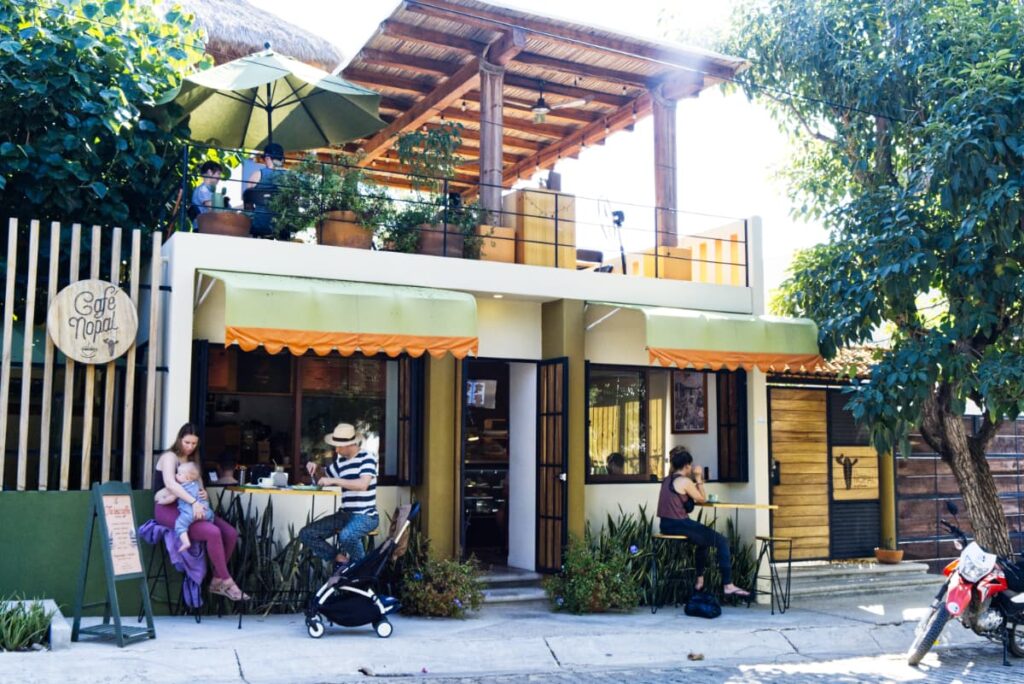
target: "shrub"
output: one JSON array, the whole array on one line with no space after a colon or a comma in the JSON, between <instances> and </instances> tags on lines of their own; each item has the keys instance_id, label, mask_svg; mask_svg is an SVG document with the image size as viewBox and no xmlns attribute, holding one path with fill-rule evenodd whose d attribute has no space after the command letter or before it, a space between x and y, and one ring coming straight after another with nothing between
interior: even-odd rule
<instances>
[{"instance_id":1,"label":"shrub","mask_svg":"<svg viewBox=\"0 0 1024 684\"><path fill-rule=\"evenodd\" d=\"M483 593L476 561L465 562L449 559L428 558L418 567L408 567L403 575L399 591L403 614L442 617L464 617L468 610L478 610L483 601Z\"/></svg>"},{"instance_id":2,"label":"shrub","mask_svg":"<svg viewBox=\"0 0 1024 684\"><path fill-rule=\"evenodd\" d=\"M545 580L545 588L556 609L579 613L605 612L611 610L630 610L639 604L640 591L633 572L631 556L627 550L609 550L605 552L599 547L594 546L586 539L572 538L566 552L562 572L558 575Z\"/></svg>"},{"instance_id":3,"label":"shrub","mask_svg":"<svg viewBox=\"0 0 1024 684\"><path fill-rule=\"evenodd\" d=\"M45 645L48 641L50 623L54 612L46 610L40 602L20 602L15 596L10 599L0 600L0 651L16 651L27 650L35 644Z\"/></svg>"}]
</instances>

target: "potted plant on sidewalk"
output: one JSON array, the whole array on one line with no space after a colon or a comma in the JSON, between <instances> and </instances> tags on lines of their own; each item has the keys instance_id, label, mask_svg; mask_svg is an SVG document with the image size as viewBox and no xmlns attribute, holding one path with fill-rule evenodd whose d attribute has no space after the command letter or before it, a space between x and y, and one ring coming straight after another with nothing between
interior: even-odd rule
<instances>
[{"instance_id":1,"label":"potted plant on sidewalk","mask_svg":"<svg viewBox=\"0 0 1024 684\"><path fill-rule=\"evenodd\" d=\"M886 564L898 564L902 561L904 552L903 549L898 548L893 539L889 537L884 542L882 546L874 549L876 559L879 563Z\"/></svg>"}]
</instances>

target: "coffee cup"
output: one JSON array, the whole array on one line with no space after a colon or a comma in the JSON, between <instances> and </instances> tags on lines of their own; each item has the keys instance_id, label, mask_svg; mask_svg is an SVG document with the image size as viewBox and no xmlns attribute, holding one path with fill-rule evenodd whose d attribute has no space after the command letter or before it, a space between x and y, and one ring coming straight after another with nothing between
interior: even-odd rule
<instances>
[{"instance_id":1,"label":"coffee cup","mask_svg":"<svg viewBox=\"0 0 1024 684\"><path fill-rule=\"evenodd\" d=\"M718 495L716 494L709 494L707 498L708 502L713 503L717 503L719 499Z\"/></svg>"},{"instance_id":2,"label":"coffee cup","mask_svg":"<svg viewBox=\"0 0 1024 684\"><path fill-rule=\"evenodd\" d=\"M261 487L267 487L267 488L275 486L274 480L270 477L263 477L258 479L257 485Z\"/></svg>"},{"instance_id":3,"label":"coffee cup","mask_svg":"<svg viewBox=\"0 0 1024 684\"><path fill-rule=\"evenodd\" d=\"M270 478L274 486L281 487L286 487L288 484L288 473L281 471L277 471L272 473Z\"/></svg>"}]
</instances>

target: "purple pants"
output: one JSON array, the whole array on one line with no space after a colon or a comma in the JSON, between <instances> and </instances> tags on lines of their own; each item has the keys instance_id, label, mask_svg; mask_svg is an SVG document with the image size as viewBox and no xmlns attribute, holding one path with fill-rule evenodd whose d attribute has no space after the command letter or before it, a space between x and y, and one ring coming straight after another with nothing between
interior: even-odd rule
<instances>
[{"instance_id":1,"label":"purple pants","mask_svg":"<svg viewBox=\"0 0 1024 684\"><path fill-rule=\"evenodd\" d=\"M237 543L238 533L234 528L225 521L216 517L211 523L204 520L194 522L189 528L189 537L193 543L200 541L206 542L206 552L213 568L213 577L217 579L230 579L230 574L227 567L227 561L231 556ZM178 516L178 511L176 503L170 504L155 504L154 509L154 518L158 524L173 530Z\"/></svg>"}]
</instances>

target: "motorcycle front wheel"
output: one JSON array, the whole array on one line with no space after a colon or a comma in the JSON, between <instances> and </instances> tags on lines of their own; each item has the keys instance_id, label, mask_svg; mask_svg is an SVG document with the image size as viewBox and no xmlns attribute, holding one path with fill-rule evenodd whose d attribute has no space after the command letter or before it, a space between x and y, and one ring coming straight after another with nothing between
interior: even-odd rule
<instances>
[{"instance_id":1,"label":"motorcycle front wheel","mask_svg":"<svg viewBox=\"0 0 1024 684\"><path fill-rule=\"evenodd\" d=\"M1024 658L1024 623L1012 623L1009 627L1009 635L1008 648L1012 655L1019 658Z\"/></svg>"},{"instance_id":2,"label":"motorcycle front wheel","mask_svg":"<svg viewBox=\"0 0 1024 684\"><path fill-rule=\"evenodd\" d=\"M913 643L907 655L907 661L910 666L917 666L937 640L950 617L944 601L940 601L937 606L933 607L931 612L923 618L919 626Z\"/></svg>"}]
</instances>

